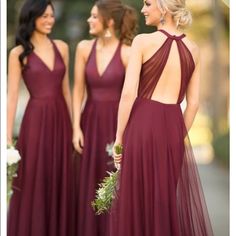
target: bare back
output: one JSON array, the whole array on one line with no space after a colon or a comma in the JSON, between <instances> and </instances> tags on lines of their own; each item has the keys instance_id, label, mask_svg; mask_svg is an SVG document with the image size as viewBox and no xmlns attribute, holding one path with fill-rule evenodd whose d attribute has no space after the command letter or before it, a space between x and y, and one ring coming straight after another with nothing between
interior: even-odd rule
<instances>
[{"instance_id":1,"label":"bare back","mask_svg":"<svg viewBox=\"0 0 236 236\"><path fill-rule=\"evenodd\" d=\"M149 44L146 42L147 47L143 51L143 66L142 64L140 83L138 93L139 96L164 103L168 104L172 104L179 103L183 100L188 84L190 80L195 67L195 63L193 58L192 53L189 48L191 46L188 39L186 39L184 33L178 36L172 35L163 30L159 30L156 34L151 35L150 37L156 37L156 39L150 38L150 42L155 42Z\"/></svg>"}]
</instances>

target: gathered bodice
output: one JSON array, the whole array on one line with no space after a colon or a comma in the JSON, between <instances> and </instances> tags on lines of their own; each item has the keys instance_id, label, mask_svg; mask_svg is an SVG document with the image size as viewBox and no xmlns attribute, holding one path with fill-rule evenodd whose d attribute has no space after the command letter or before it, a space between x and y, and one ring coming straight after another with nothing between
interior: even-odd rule
<instances>
[{"instance_id":1,"label":"gathered bodice","mask_svg":"<svg viewBox=\"0 0 236 236\"><path fill-rule=\"evenodd\" d=\"M96 50L97 40L95 40L90 53L87 63L86 62L85 75L86 83L88 95L88 99L96 100L101 101L119 101L121 94L122 89L125 76L125 68L122 62L121 57L121 44L120 42L111 60L105 69L102 75L99 74L97 65Z\"/></svg>"},{"instance_id":2,"label":"gathered bodice","mask_svg":"<svg viewBox=\"0 0 236 236\"><path fill-rule=\"evenodd\" d=\"M25 67L22 72L23 79L30 94L31 98L37 98L39 99L44 98L48 98L57 97L58 95L62 95L62 83L66 70L64 62L62 57L53 40L51 40L53 45L54 53L54 65L52 70L48 67L42 59L33 51L27 58L27 63Z\"/></svg>"}]
</instances>

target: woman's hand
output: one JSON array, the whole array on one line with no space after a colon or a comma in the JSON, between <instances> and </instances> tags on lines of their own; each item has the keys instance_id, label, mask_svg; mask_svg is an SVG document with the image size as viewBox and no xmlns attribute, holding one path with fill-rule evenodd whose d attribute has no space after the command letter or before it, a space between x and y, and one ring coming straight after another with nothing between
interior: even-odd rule
<instances>
[{"instance_id":1,"label":"woman's hand","mask_svg":"<svg viewBox=\"0 0 236 236\"><path fill-rule=\"evenodd\" d=\"M78 153L82 154L84 143L84 138L83 133L81 129L77 129L79 130L74 130L73 135L73 144L75 149Z\"/></svg>"},{"instance_id":2,"label":"woman's hand","mask_svg":"<svg viewBox=\"0 0 236 236\"><path fill-rule=\"evenodd\" d=\"M120 170L121 163L122 159L122 154L123 148L121 142L118 142L116 140L113 146L113 152L114 164L118 171L119 170Z\"/></svg>"},{"instance_id":3,"label":"woman's hand","mask_svg":"<svg viewBox=\"0 0 236 236\"><path fill-rule=\"evenodd\" d=\"M12 138L7 138L7 147L9 147L13 146L13 143Z\"/></svg>"}]
</instances>

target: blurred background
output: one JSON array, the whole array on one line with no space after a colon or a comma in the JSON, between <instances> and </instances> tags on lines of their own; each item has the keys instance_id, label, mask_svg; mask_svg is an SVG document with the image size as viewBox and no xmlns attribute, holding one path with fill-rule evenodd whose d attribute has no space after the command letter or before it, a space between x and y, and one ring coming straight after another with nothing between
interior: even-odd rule
<instances>
[{"instance_id":1,"label":"blurred background","mask_svg":"<svg viewBox=\"0 0 236 236\"><path fill-rule=\"evenodd\" d=\"M226 0L188 0L187 5L193 16L193 23L191 27L184 31L188 36L198 44L201 50L201 63L202 67L201 84L201 95L200 108L192 128L189 135L193 146L201 177L215 236L225 236L229 235L229 2ZM87 19L94 1L90 0L57 0L52 2L54 3L56 15L56 23L51 37L61 39L67 42L70 48L70 74L71 88L73 85L73 67L75 52L75 48L78 42L83 39L89 39ZM23 2L22 0L7 0L7 38L8 52L14 46L15 36L15 32L20 9ZM29 96L22 82L15 127L14 136L17 137L22 117L28 97ZM143 16L139 13L139 33L151 32L157 29L145 26ZM123 0L123 2L132 6L140 13L143 1L139 0Z\"/></svg>"}]
</instances>

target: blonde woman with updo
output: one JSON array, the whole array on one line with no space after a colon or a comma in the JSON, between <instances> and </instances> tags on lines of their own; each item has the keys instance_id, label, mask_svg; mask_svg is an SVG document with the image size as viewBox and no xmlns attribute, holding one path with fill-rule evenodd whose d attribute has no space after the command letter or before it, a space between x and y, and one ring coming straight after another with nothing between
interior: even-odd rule
<instances>
[{"instance_id":1,"label":"blonde woman with updo","mask_svg":"<svg viewBox=\"0 0 236 236\"><path fill-rule=\"evenodd\" d=\"M190 24L192 20L190 12L185 8L185 0L145 0L141 11L145 18L146 25L156 26L157 30L153 33L139 35L134 38L131 49L131 53L118 110L118 122L115 145L119 144L123 145L123 157L115 156L115 164L121 164L121 170L118 197L113 206L112 213L112 219L111 236L212 236L213 233L206 206L197 168L187 133L191 127L198 109L199 103L200 75L200 62L199 47L179 30ZM182 114L180 105L185 97L188 105Z\"/></svg>"}]
</instances>

